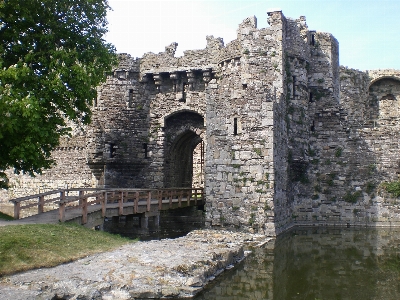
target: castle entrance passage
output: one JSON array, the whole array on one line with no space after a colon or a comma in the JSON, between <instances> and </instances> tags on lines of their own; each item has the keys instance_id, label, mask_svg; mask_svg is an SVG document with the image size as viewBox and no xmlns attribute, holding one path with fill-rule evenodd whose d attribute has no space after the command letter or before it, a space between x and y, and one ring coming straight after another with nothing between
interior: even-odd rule
<instances>
[{"instance_id":1,"label":"castle entrance passage","mask_svg":"<svg viewBox=\"0 0 400 300\"><path fill-rule=\"evenodd\" d=\"M200 114L190 111L182 111L171 115L166 118L164 130L165 131L164 148L165 159L164 166L164 187L182 187L203 186L204 179L204 144L203 137L205 132L204 119Z\"/></svg>"}]
</instances>

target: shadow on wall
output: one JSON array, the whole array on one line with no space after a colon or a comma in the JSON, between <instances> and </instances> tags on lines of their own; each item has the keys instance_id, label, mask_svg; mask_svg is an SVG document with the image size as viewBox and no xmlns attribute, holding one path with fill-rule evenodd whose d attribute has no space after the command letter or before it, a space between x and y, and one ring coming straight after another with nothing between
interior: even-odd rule
<instances>
[{"instance_id":1,"label":"shadow on wall","mask_svg":"<svg viewBox=\"0 0 400 300\"><path fill-rule=\"evenodd\" d=\"M400 98L400 81L388 78L384 78L374 82L369 86L360 82L363 76L352 70L352 80L348 80L346 88L342 88L342 106L319 109L315 111L315 126L310 136L310 150L308 154L309 160L306 183L299 182L294 184L298 199L292 217L295 224L322 224L355 226L394 225L400 225L399 201L387 195L383 196L379 187L382 182L396 180L399 172L399 119L398 102ZM359 93L350 92L357 89Z\"/></svg>"}]
</instances>

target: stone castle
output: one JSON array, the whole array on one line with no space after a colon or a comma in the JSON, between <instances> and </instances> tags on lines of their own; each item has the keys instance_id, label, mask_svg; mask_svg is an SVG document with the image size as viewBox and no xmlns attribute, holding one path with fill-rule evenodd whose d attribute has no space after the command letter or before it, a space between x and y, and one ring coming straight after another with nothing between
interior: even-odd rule
<instances>
[{"instance_id":1,"label":"stone castle","mask_svg":"<svg viewBox=\"0 0 400 300\"><path fill-rule=\"evenodd\" d=\"M13 197L66 187L179 187L204 186L206 198L206 225L230 227L274 235L294 225L385 226L400 225L400 202L381 188L381 182L397 180L400 172L399 145L399 132L400 70L360 71L339 66L339 44L332 34L309 30L304 17L295 20L285 17L281 11L268 12L269 27L258 29L256 17L246 18L239 26L236 39L225 46L221 38L207 37L206 49L185 51L183 57L175 57L177 42L167 46L164 53L148 53L136 59L126 54L120 54L120 64L99 89L93 108L93 123L86 128L76 128L72 137L63 140L54 153L57 166L34 178L23 176L11 176L12 189L1 194L3 202Z\"/></svg>"}]
</instances>

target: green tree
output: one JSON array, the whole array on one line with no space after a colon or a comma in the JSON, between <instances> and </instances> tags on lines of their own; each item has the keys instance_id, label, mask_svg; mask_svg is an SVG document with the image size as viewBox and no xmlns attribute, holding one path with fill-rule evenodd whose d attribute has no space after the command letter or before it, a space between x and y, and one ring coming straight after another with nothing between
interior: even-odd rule
<instances>
[{"instance_id":1,"label":"green tree","mask_svg":"<svg viewBox=\"0 0 400 300\"><path fill-rule=\"evenodd\" d=\"M109 8L108 0L0 0L0 187L7 187L7 177L4 171L13 167L16 173L27 173L32 175L52 166L51 151L58 145L61 136L68 135L71 129L67 124L89 124L91 115L90 107L96 96L96 87L102 82L117 60L114 47L102 38L107 31L106 13Z\"/></svg>"}]
</instances>

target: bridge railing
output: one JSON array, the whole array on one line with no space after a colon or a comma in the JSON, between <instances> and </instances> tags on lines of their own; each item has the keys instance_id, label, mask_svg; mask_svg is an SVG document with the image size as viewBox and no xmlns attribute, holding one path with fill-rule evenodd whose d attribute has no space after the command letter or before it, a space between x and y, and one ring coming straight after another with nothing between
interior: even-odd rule
<instances>
[{"instance_id":1,"label":"bridge railing","mask_svg":"<svg viewBox=\"0 0 400 300\"><path fill-rule=\"evenodd\" d=\"M186 200L186 205L190 205L193 200L196 206L197 202L204 200L204 193L203 188L174 188L152 189L133 189L123 188L117 189L76 188L72 189L61 189L14 199L10 200L14 205L14 218L19 220L24 210L23 217L35 214L35 206L37 214L52 210L59 209L59 220L64 223L67 211L76 210L80 210L83 225L87 222L87 216L90 210L96 205L101 208L103 218L106 213L106 209L111 207L118 208L119 215L123 215L124 211L124 207L133 206L133 212L138 213L139 207L146 207L145 210L150 211L152 205L157 205L160 211L166 204L170 209L175 202L179 208Z\"/></svg>"},{"instance_id":2,"label":"bridge railing","mask_svg":"<svg viewBox=\"0 0 400 300\"><path fill-rule=\"evenodd\" d=\"M100 189L92 188L74 188L70 189L59 189L50 191L27 196L13 199L9 200L14 204L14 219L19 219L22 217L26 217L37 214L41 214L41 213L59 208L60 201L63 200L68 199L68 197L72 197L85 194L85 193L93 191L97 191Z\"/></svg>"}]
</instances>

